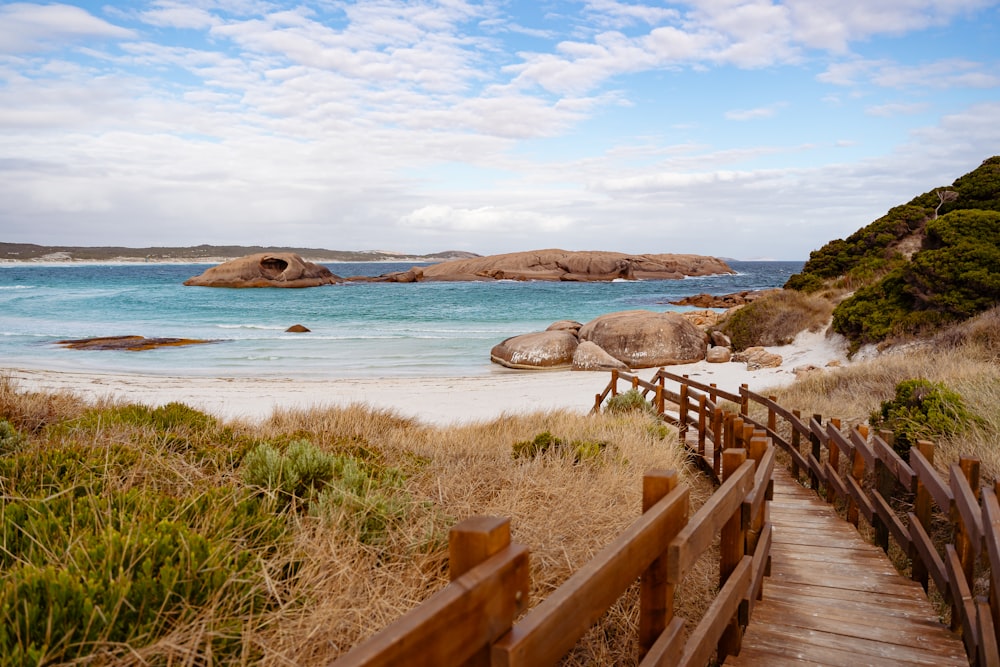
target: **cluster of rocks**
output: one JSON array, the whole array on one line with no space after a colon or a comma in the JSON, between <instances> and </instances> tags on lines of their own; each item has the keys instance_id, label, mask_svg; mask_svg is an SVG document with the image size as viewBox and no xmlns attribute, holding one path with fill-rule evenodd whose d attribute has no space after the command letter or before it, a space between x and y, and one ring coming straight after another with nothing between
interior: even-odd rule
<instances>
[{"instance_id":1,"label":"cluster of rocks","mask_svg":"<svg viewBox=\"0 0 1000 667\"><path fill-rule=\"evenodd\" d=\"M755 347L733 354L731 340L719 330L708 331L698 326L685 314L637 310L613 313L601 316L586 324L568 320L555 322L544 331L524 334L508 338L492 348L490 355L492 362L514 369L565 369L599 371L640 369L691 363L703 360L712 363L743 362L751 370L781 366L782 356L767 352L763 347Z\"/></svg>"},{"instance_id":2,"label":"cluster of rocks","mask_svg":"<svg viewBox=\"0 0 1000 667\"><path fill-rule=\"evenodd\" d=\"M510 368L525 369L623 370L691 363L705 358L707 341L704 333L678 313L638 310L606 314L586 324L570 321L556 322L544 331L511 337L494 346L490 354L492 361Z\"/></svg>"},{"instance_id":3,"label":"cluster of rocks","mask_svg":"<svg viewBox=\"0 0 1000 667\"><path fill-rule=\"evenodd\" d=\"M374 277L359 276L347 278L338 277L324 267L307 261L295 253L262 253L250 255L225 262L185 281L184 285L215 287L310 287L349 281L414 283L418 282L518 280L569 281L657 280L735 273L725 262L715 257L687 254L650 254L634 255L605 251L567 251L554 249L458 259Z\"/></svg>"},{"instance_id":4,"label":"cluster of rocks","mask_svg":"<svg viewBox=\"0 0 1000 667\"><path fill-rule=\"evenodd\" d=\"M727 309L740 307L773 293L781 291L779 288L769 290L745 290L740 292L721 295L715 295L703 293L686 297L679 300L668 302L673 305L690 306L698 308L722 308Z\"/></svg>"}]
</instances>

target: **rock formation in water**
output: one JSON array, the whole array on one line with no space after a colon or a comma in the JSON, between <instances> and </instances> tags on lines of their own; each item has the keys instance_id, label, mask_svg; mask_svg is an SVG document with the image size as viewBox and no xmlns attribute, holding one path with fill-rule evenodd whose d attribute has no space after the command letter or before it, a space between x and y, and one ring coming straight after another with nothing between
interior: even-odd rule
<instances>
[{"instance_id":1,"label":"rock formation in water","mask_svg":"<svg viewBox=\"0 0 1000 667\"><path fill-rule=\"evenodd\" d=\"M231 260L207 270L201 274L185 281L183 285L192 286L243 288L277 287L294 288L312 287L337 283L342 280L325 267L302 259L299 255L292 253L259 253Z\"/></svg>"},{"instance_id":2,"label":"rock formation in water","mask_svg":"<svg viewBox=\"0 0 1000 667\"><path fill-rule=\"evenodd\" d=\"M369 280L389 282L527 280L564 281L595 281L681 279L688 276L700 276L735 273L728 265L718 258L688 254L649 254L635 255L606 251L568 251L552 249L512 253L448 261L425 267L414 267L406 271L382 275Z\"/></svg>"},{"instance_id":3,"label":"rock formation in water","mask_svg":"<svg viewBox=\"0 0 1000 667\"><path fill-rule=\"evenodd\" d=\"M121 336L100 337L57 341L58 344L70 349L87 350L110 350L141 351L167 347L174 347L210 343L215 341L200 339L168 338L148 338L137 335L125 335Z\"/></svg>"}]
</instances>

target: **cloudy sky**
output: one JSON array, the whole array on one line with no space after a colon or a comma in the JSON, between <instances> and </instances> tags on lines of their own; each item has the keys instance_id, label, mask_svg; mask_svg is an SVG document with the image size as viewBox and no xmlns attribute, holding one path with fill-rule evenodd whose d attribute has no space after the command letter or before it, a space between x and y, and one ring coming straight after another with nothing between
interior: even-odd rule
<instances>
[{"instance_id":1,"label":"cloudy sky","mask_svg":"<svg viewBox=\"0 0 1000 667\"><path fill-rule=\"evenodd\" d=\"M691 252L738 258L802 259L829 240L845 236L917 194L951 182L1000 150L1000 0L696 0L666 3L637 0L301 0L157 0L146 2L0 3L0 241L61 245L150 245L251 244L420 252L460 249L484 254L552 247L633 252Z\"/></svg>"}]
</instances>

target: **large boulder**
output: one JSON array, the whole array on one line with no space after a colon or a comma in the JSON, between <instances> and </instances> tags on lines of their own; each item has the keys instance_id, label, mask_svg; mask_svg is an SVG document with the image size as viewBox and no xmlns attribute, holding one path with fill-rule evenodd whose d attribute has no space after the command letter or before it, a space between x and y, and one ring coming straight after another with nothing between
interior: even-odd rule
<instances>
[{"instance_id":1,"label":"large boulder","mask_svg":"<svg viewBox=\"0 0 1000 667\"><path fill-rule=\"evenodd\" d=\"M746 363L747 370L751 371L769 368L776 368L782 365L783 359L780 355L769 352L763 347L759 346L747 348L733 356L733 361L742 362Z\"/></svg>"},{"instance_id":2,"label":"large boulder","mask_svg":"<svg viewBox=\"0 0 1000 667\"><path fill-rule=\"evenodd\" d=\"M704 359L707 347L705 333L676 312L660 313L642 310L612 313L599 317L580 328L580 341L591 341L631 368L647 368L696 362Z\"/></svg>"},{"instance_id":3,"label":"large boulder","mask_svg":"<svg viewBox=\"0 0 1000 667\"><path fill-rule=\"evenodd\" d=\"M295 288L312 287L337 283L342 280L325 267L305 260L295 253L259 253L231 260L207 270L201 274L185 281L183 285L194 286L244 288L277 287Z\"/></svg>"},{"instance_id":4,"label":"large boulder","mask_svg":"<svg viewBox=\"0 0 1000 667\"><path fill-rule=\"evenodd\" d=\"M387 274L368 280L399 282L426 281L512 280L585 281L681 279L687 276L699 276L735 273L724 261L713 257L685 254L649 254L635 255L606 251L570 251L550 249L453 260L400 273Z\"/></svg>"},{"instance_id":5,"label":"large boulder","mask_svg":"<svg viewBox=\"0 0 1000 667\"><path fill-rule=\"evenodd\" d=\"M510 368L521 369L566 369L572 366L574 353L579 343L575 332L564 330L557 330L525 334L508 338L492 348L490 355L493 362Z\"/></svg>"},{"instance_id":6,"label":"large boulder","mask_svg":"<svg viewBox=\"0 0 1000 667\"><path fill-rule=\"evenodd\" d=\"M573 356L572 365L572 370L589 371L608 371L612 370L629 371L629 366L609 354L593 342L583 341L578 346Z\"/></svg>"}]
</instances>

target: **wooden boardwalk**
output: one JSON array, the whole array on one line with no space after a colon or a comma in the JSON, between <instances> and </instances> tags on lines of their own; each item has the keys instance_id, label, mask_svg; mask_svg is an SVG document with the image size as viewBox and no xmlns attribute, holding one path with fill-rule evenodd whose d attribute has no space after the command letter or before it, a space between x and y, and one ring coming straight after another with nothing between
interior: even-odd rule
<instances>
[{"instance_id":1,"label":"wooden boardwalk","mask_svg":"<svg viewBox=\"0 0 1000 667\"><path fill-rule=\"evenodd\" d=\"M855 529L811 491L796 483L782 466L774 470L774 498L770 506L770 519L773 525L772 566L770 576L765 580L763 598L755 604L739 656L730 656L723 664L739 666L822 665L842 665L850 667L916 665L969 665L961 639L940 622L921 586L899 575L882 550L865 542Z\"/></svg>"}]
</instances>

